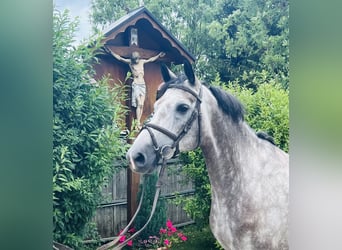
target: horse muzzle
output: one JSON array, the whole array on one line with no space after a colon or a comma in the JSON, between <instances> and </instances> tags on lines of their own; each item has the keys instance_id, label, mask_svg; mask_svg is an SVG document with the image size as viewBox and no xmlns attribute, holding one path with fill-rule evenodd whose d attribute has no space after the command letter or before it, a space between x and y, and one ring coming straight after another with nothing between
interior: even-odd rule
<instances>
[{"instance_id":1,"label":"horse muzzle","mask_svg":"<svg viewBox=\"0 0 342 250\"><path fill-rule=\"evenodd\" d=\"M134 143L128 151L126 155L126 157L132 170L133 171L137 173L143 174L151 172L157 167L158 160L152 145L141 144L140 146L140 143Z\"/></svg>"}]
</instances>

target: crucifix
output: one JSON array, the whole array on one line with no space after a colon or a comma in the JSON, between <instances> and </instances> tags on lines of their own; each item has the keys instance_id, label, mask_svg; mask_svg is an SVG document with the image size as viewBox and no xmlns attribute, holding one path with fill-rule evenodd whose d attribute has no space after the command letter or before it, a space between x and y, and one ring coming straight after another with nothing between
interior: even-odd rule
<instances>
[{"instance_id":1,"label":"crucifix","mask_svg":"<svg viewBox=\"0 0 342 250\"><path fill-rule=\"evenodd\" d=\"M108 47L104 46L105 51L116 59L129 65L133 80L132 84L131 103L132 107L135 108L135 115L137 122L136 127L139 131L141 128L141 120L143 112L145 99L147 94L146 86L144 76L145 75L144 68L145 63L157 61L157 59L165 56L165 52L161 52L156 55L156 51L152 51L147 49L143 49L139 47L139 34L138 29L131 27L128 33L128 47L122 47L120 51L118 49L114 51ZM127 173L127 181L128 185L127 190L127 219L129 222L137 208L137 194L139 189L140 179L140 175L133 172L128 168Z\"/></svg>"},{"instance_id":2,"label":"crucifix","mask_svg":"<svg viewBox=\"0 0 342 250\"><path fill-rule=\"evenodd\" d=\"M143 107L146 95L146 86L144 78L144 64L150 62L154 62L159 58L164 56L166 53L162 52L148 59L141 59L139 52L133 51L130 58L124 58L105 47L106 50L118 60L128 64L131 70L133 78L132 89L132 95L131 97L132 103L131 105L136 108L136 117L138 124L138 129L142 129L141 128L140 120L143 112Z\"/></svg>"}]
</instances>

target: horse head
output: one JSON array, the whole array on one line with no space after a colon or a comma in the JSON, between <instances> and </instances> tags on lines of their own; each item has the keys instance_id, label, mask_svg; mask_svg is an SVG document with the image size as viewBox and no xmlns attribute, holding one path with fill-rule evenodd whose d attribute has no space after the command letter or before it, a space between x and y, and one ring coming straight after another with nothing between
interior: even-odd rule
<instances>
[{"instance_id":1,"label":"horse head","mask_svg":"<svg viewBox=\"0 0 342 250\"><path fill-rule=\"evenodd\" d=\"M201 83L195 76L192 66L188 61L184 61L184 74L177 76L170 71L165 65L161 65L161 71L164 82L158 91L157 95L157 99L154 105L154 110L153 115L148 123L145 123L142 129L127 153L127 158L133 171L140 173L148 173L154 170L161 159L169 159L176 155L178 152L192 150L199 146L200 140L200 115L201 93Z\"/></svg>"}]
</instances>

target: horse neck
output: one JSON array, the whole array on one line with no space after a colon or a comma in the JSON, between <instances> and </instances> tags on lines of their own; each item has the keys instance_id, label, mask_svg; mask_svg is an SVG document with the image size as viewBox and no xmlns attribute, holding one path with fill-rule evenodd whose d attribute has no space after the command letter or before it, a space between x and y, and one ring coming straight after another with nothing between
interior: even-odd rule
<instances>
[{"instance_id":1,"label":"horse neck","mask_svg":"<svg viewBox=\"0 0 342 250\"><path fill-rule=\"evenodd\" d=\"M203 98L203 102L209 104L202 107L202 118L201 141L201 148L205 158L211 184L219 190L224 187L226 189L230 187L234 189L233 184L240 181L243 173L241 168L242 162L246 157L246 148L253 148L247 146L252 143L253 143L254 137L249 127L245 122L241 121L238 123L235 122L218 107L216 100L209 92ZM236 189L239 185L235 185Z\"/></svg>"}]
</instances>

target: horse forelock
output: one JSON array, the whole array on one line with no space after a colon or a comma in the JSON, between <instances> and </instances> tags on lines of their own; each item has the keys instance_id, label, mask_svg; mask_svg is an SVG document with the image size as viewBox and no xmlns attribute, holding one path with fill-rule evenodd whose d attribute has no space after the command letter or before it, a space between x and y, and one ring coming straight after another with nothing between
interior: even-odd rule
<instances>
[{"instance_id":1,"label":"horse forelock","mask_svg":"<svg viewBox=\"0 0 342 250\"><path fill-rule=\"evenodd\" d=\"M173 78L169 81L165 82L163 82L157 92L157 96L156 98L157 100L162 97L171 84L181 84L185 82L183 81L187 80L187 78L183 73L175 78Z\"/></svg>"},{"instance_id":2,"label":"horse forelock","mask_svg":"<svg viewBox=\"0 0 342 250\"><path fill-rule=\"evenodd\" d=\"M210 86L209 89L216 99L220 108L224 111L223 112L230 116L235 122L243 121L244 119L244 115L245 111L244 107L240 101L235 97L229 93L224 91L218 87Z\"/></svg>"}]
</instances>

